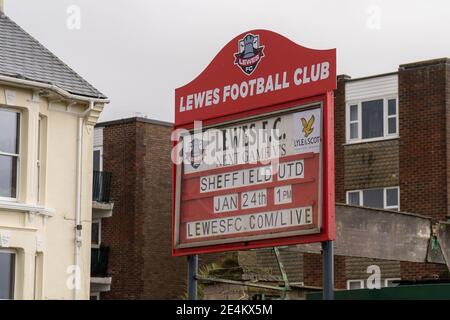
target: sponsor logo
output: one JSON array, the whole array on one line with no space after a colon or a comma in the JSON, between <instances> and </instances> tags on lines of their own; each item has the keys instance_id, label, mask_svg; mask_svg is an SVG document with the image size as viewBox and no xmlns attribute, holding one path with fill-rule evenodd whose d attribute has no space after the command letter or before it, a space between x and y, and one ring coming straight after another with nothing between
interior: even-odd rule
<instances>
[{"instance_id":1,"label":"sponsor logo","mask_svg":"<svg viewBox=\"0 0 450 320\"><path fill-rule=\"evenodd\" d=\"M312 115L308 121L304 118L301 118L301 121L303 128L302 132L304 133L304 137L306 138L314 131L314 127L313 127L315 119L314 115Z\"/></svg>"},{"instance_id":2,"label":"sponsor logo","mask_svg":"<svg viewBox=\"0 0 450 320\"><path fill-rule=\"evenodd\" d=\"M258 35L246 34L243 39L238 40L238 52L234 54L235 58L234 64L240 67L243 72L248 75L252 74L256 69L264 54L263 52L264 46L260 46L260 40Z\"/></svg>"},{"instance_id":3,"label":"sponsor logo","mask_svg":"<svg viewBox=\"0 0 450 320\"><path fill-rule=\"evenodd\" d=\"M320 152L321 134L320 113L320 109L315 109L299 112L294 115L294 130L293 147L300 153L304 153L311 152L318 153Z\"/></svg>"}]
</instances>

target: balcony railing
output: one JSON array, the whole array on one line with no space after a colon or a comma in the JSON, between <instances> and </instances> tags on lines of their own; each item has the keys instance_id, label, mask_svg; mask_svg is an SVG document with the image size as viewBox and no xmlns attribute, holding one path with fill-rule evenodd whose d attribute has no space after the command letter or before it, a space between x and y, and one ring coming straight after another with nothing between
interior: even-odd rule
<instances>
[{"instance_id":1,"label":"balcony railing","mask_svg":"<svg viewBox=\"0 0 450 320\"><path fill-rule=\"evenodd\" d=\"M106 246L100 246L100 248L92 248L91 251L91 277L108 277L108 266L109 254L110 248Z\"/></svg>"},{"instance_id":2,"label":"balcony railing","mask_svg":"<svg viewBox=\"0 0 450 320\"><path fill-rule=\"evenodd\" d=\"M94 171L93 174L93 201L101 202L105 203L109 203L111 199L110 200L111 192L111 176L112 176L110 172L98 171Z\"/></svg>"}]
</instances>

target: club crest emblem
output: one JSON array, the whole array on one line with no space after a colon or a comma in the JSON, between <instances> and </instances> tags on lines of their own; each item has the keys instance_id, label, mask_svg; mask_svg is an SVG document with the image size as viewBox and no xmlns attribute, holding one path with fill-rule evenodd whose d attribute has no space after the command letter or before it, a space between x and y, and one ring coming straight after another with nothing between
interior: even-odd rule
<instances>
[{"instance_id":1,"label":"club crest emblem","mask_svg":"<svg viewBox=\"0 0 450 320\"><path fill-rule=\"evenodd\" d=\"M197 169L200 165L203 159L204 151L204 150L202 146L202 141L199 139L193 139L191 143L190 159L191 165L194 169Z\"/></svg>"},{"instance_id":2,"label":"club crest emblem","mask_svg":"<svg viewBox=\"0 0 450 320\"><path fill-rule=\"evenodd\" d=\"M234 64L240 67L240 68L245 74L249 75L255 71L264 54L263 52L264 46L260 46L260 40L258 35L246 34L244 38L238 41L238 52L234 54L235 58Z\"/></svg>"}]
</instances>

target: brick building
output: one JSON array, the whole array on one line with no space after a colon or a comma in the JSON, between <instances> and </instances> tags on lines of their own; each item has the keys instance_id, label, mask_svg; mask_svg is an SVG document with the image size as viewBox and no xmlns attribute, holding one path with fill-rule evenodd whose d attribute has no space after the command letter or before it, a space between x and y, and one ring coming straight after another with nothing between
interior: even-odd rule
<instances>
[{"instance_id":1,"label":"brick building","mask_svg":"<svg viewBox=\"0 0 450 320\"><path fill-rule=\"evenodd\" d=\"M420 62L400 65L398 72L359 79L352 79L346 76L338 76L338 87L335 94L335 124L336 202L409 212L424 215L443 222L447 219L450 190L448 188L448 155L450 143L448 139L448 113L450 109L450 59L436 59ZM352 258L347 257L343 261L345 272L338 273L336 283L338 288L344 288L344 279L347 288L365 287L364 281L368 276L366 269L369 264L379 265L384 285L388 285L389 279L400 279L405 280L442 277L449 275L444 265Z\"/></svg>"},{"instance_id":2,"label":"brick building","mask_svg":"<svg viewBox=\"0 0 450 320\"><path fill-rule=\"evenodd\" d=\"M414 213L441 221L447 221L450 191L447 166L450 142L449 138L450 82L450 59L437 59L401 65L397 72L355 79L345 75L339 76L335 93L335 178L337 203ZM103 133L101 145L103 171L112 172L112 199L115 208L111 217L101 221L101 245L110 247L108 273L112 279L110 291L101 294L102 299L114 298L131 299L156 298L179 298L185 291L185 259L170 257L171 199L170 124L139 118L132 118L99 124L96 130ZM381 287L392 286L398 280L442 279L450 277L444 264L410 262L335 255L335 288L340 289L366 288L374 266L380 271ZM220 266L209 274L219 278L281 286L283 280L273 250L269 248L221 254L200 255L200 265L207 266L214 262ZM280 248L280 258L293 291L289 292L289 299L303 298L305 293L320 289L322 285L322 257L316 253L307 253L294 246ZM214 282L207 282L200 288L206 299L251 299L280 297L279 291Z\"/></svg>"},{"instance_id":3,"label":"brick building","mask_svg":"<svg viewBox=\"0 0 450 320\"><path fill-rule=\"evenodd\" d=\"M101 220L99 246L105 249L107 264L105 278L111 278L108 291L95 294L95 298L106 299L179 299L185 291L186 273L186 259L171 257L171 212L172 208L171 181L171 139L172 124L143 118L130 118L121 120L99 123L95 130L96 142L93 149L100 153L93 158L98 160L99 171L111 173L111 197L114 207L112 215Z\"/></svg>"},{"instance_id":4,"label":"brick building","mask_svg":"<svg viewBox=\"0 0 450 320\"><path fill-rule=\"evenodd\" d=\"M445 58L400 65L397 72L355 79L345 75L338 76L335 98L335 182L336 202L346 204L419 214L440 221L446 221L449 215L450 195L449 163L450 147L450 59ZM399 280L443 279L449 277L447 267L442 264L409 262L342 256L335 256L335 288L340 289L351 289L366 288L373 266L379 270L381 278L381 287L392 286ZM294 247L282 248L282 259L288 278L298 287L296 291L318 289L322 286L322 256L298 250ZM239 252L236 260L241 270L240 280L249 280L255 268L259 268L258 282L281 283L282 278L273 253L268 249ZM238 290L222 284L209 283L205 290L207 298L238 297L254 298L261 294L280 295L268 290L256 290L242 287ZM239 261L250 261L249 256L254 256L251 265ZM267 274L271 275L269 282Z\"/></svg>"}]
</instances>

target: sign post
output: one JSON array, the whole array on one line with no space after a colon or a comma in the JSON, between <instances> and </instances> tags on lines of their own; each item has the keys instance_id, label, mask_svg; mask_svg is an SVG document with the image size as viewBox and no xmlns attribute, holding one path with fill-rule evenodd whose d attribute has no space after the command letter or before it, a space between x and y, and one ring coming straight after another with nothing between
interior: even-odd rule
<instances>
[{"instance_id":1,"label":"sign post","mask_svg":"<svg viewBox=\"0 0 450 320\"><path fill-rule=\"evenodd\" d=\"M334 300L334 254L333 241L326 241L322 243L323 265L323 300Z\"/></svg>"},{"instance_id":2,"label":"sign post","mask_svg":"<svg viewBox=\"0 0 450 320\"><path fill-rule=\"evenodd\" d=\"M316 50L303 47L276 33L266 30L252 30L236 37L227 44L196 79L175 91L175 119L173 159L173 255L190 255L189 272L197 268L191 257L198 254L307 243L332 241L335 237L334 212L334 121L333 91L336 87L336 49Z\"/></svg>"},{"instance_id":3,"label":"sign post","mask_svg":"<svg viewBox=\"0 0 450 320\"><path fill-rule=\"evenodd\" d=\"M196 277L197 277L198 269L198 255L190 255L187 257L188 263L188 300L197 300L198 292L198 288L197 283L198 281Z\"/></svg>"}]
</instances>

